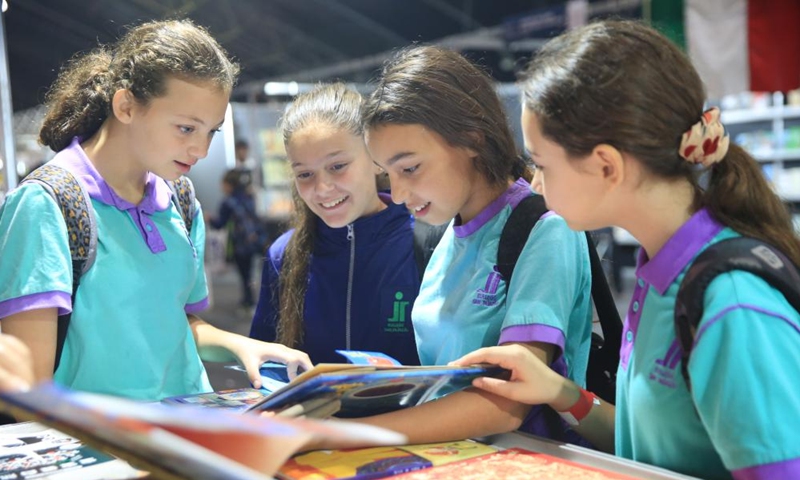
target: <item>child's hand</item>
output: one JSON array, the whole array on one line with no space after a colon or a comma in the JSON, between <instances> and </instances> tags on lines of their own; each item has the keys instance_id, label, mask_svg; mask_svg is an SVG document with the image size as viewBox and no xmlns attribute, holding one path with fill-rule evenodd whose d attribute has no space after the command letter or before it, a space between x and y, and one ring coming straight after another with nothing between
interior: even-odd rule
<instances>
[{"instance_id":1,"label":"child's hand","mask_svg":"<svg viewBox=\"0 0 800 480\"><path fill-rule=\"evenodd\" d=\"M473 382L473 386L489 392L518 402L536 405L541 404L549 404L555 401L563 390L568 380L555 372L526 347L518 344L511 344L502 346L483 348L455 360L450 364L464 366L485 363L496 364L512 372L509 381L487 377L476 378Z\"/></svg>"},{"instance_id":2,"label":"child's hand","mask_svg":"<svg viewBox=\"0 0 800 480\"><path fill-rule=\"evenodd\" d=\"M245 337L241 337L233 352L246 370L251 383L256 388L261 388L260 366L265 362L272 361L286 364L289 378L293 379L301 372L297 370L310 370L313 366L307 354L301 351L289 348L281 344L264 342Z\"/></svg>"},{"instance_id":3,"label":"child's hand","mask_svg":"<svg viewBox=\"0 0 800 480\"><path fill-rule=\"evenodd\" d=\"M0 390L5 391L21 391L28 390L34 382L33 362L28 347L14 336L0 333Z\"/></svg>"}]
</instances>

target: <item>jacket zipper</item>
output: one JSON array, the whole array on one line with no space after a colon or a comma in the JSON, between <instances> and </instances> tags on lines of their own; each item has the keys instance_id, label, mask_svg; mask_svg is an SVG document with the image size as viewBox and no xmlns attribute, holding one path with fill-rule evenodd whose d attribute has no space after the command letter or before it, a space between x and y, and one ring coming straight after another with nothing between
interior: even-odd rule
<instances>
[{"instance_id":1,"label":"jacket zipper","mask_svg":"<svg viewBox=\"0 0 800 480\"><path fill-rule=\"evenodd\" d=\"M350 253L349 268L347 292L346 315L346 349L351 351L351 312L352 292L354 269L355 245L355 238L353 224L347 224L347 238L350 243Z\"/></svg>"}]
</instances>

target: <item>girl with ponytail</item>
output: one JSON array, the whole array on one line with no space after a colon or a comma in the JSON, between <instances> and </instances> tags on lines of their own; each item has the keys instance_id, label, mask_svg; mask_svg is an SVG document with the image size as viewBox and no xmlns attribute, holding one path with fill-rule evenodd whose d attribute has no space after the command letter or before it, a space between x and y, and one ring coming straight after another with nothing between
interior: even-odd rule
<instances>
[{"instance_id":1,"label":"girl with ponytail","mask_svg":"<svg viewBox=\"0 0 800 480\"><path fill-rule=\"evenodd\" d=\"M796 265L800 263L800 240L793 230L788 209L768 185L756 160L728 140L717 108L704 110L705 92L700 78L684 53L655 30L635 22L606 21L579 28L549 41L535 57L520 83L523 91L523 133L537 168L534 187L543 193L548 204L575 229L594 229L614 225L628 230L642 245L637 264L637 281L623 330L621 360L617 377L616 409L553 371L526 351L509 347L480 350L462 358L458 363L493 362L513 370L511 382L478 380L476 386L512 399L535 404L544 403L574 418L577 430L597 446L621 456L703 478L767 479L800 477L800 444L797 440L800 398L800 315L780 292L750 272L736 270L716 276L704 294L704 308L688 364L691 390L681 374L681 348L673 325L676 295L687 270L699 253L719 240L740 236L754 237L781 249Z\"/></svg>"}]
</instances>

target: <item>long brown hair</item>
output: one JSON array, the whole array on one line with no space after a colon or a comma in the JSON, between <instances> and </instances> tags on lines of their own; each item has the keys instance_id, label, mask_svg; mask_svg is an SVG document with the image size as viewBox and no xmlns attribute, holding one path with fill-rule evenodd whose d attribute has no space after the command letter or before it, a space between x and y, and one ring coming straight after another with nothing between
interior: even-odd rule
<instances>
[{"instance_id":1,"label":"long brown hair","mask_svg":"<svg viewBox=\"0 0 800 480\"><path fill-rule=\"evenodd\" d=\"M418 46L399 51L384 67L376 88L364 103L364 126L368 129L387 124L422 125L438 134L453 146L466 147L478 153L473 165L491 184L496 185L521 177L532 180L532 173L517 151L507 118L491 78L482 70L457 52L434 46Z\"/></svg>"},{"instance_id":2,"label":"long brown hair","mask_svg":"<svg viewBox=\"0 0 800 480\"><path fill-rule=\"evenodd\" d=\"M544 136L562 146L572 159L585 157L599 144L608 144L636 158L654 175L663 178L688 180L695 190L694 210L707 207L714 218L743 235L750 236L774 245L800 265L800 240L794 231L789 209L772 190L763 175L758 162L739 146L731 144L726 156L711 168L706 188L701 185L702 172L678 155L681 135L700 119L704 109L705 92L701 79L687 57L665 37L651 28L634 21L603 21L571 31L548 42L534 58L521 79L524 106L537 116Z\"/></svg>"},{"instance_id":3,"label":"long brown hair","mask_svg":"<svg viewBox=\"0 0 800 480\"><path fill-rule=\"evenodd\" d=\"M39 142L57 152L67 147L75 136L90 138L111 114L111 100L118 89L129 89L136 100L144 105L165 93L165 84L170 77L192 82L208 82L224 91L231 92L239 72L239 66L229 59L226 53L207 31L188 20L168 20L144 23L131 29L112 47L100 47L91 52L73 59L61 71L46 97L48 110L39 133Z\"/></svg>"},{"instance_id":4,"label":"long brown hair","mask_svg":"<svg viewBox=\"0 0 800 480\"><path fill-rule=\"evenodd\" d=\"M316 237L316 224L317 218L298 194L295 184L292 181L292 193L295 209L290 225L294 231L286 247L279 277L279 315L276 338L278 342L291 347L299 345L302 341L304 332L303 325L305 296L307 289L310 262ZM362 101L361 95L340 83L320 85L313 90L297 97L287 108L280 122L284 144L287 148L295 133L309 126L322 124L347 131L355 136L362 137L361 109Z\"/></svg>"}]
</instances>

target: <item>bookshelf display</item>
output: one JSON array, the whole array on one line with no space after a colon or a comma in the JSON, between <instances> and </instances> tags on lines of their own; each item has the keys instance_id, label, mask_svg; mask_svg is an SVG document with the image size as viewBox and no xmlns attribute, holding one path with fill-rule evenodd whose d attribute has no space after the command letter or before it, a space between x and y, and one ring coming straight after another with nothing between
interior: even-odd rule
<instances>
[{"instance_id":1,"label":"bookshelf display","mask_svg":"<svg viewBox=\"0 0 800 480\"><path fill-rule=\"evenodd\" d=\"M766 106L761 108L730 110L723 111L721 119L733 141L748 150L762 165L764 173L774 186L777 194L796 208L800 206L800 106L783 105L783 95L777 92L774 96L774 106Z\"/></svg>"},{"instance_id":2,"label":"bookshelf display","mask_svg":"<svg viewBox=\"0 0 800 480\"><path fill-rule=\"evenodd\" d=\"M265 128L259 131L260 142L263 149L261 157L261 167L263 178L263 193L265 197L261 200L265 217L270 220L281 221L289 217L293 208L291 196L291 171L287 159L282 137L278 128Z\"/></svg>"}]
</instances>

